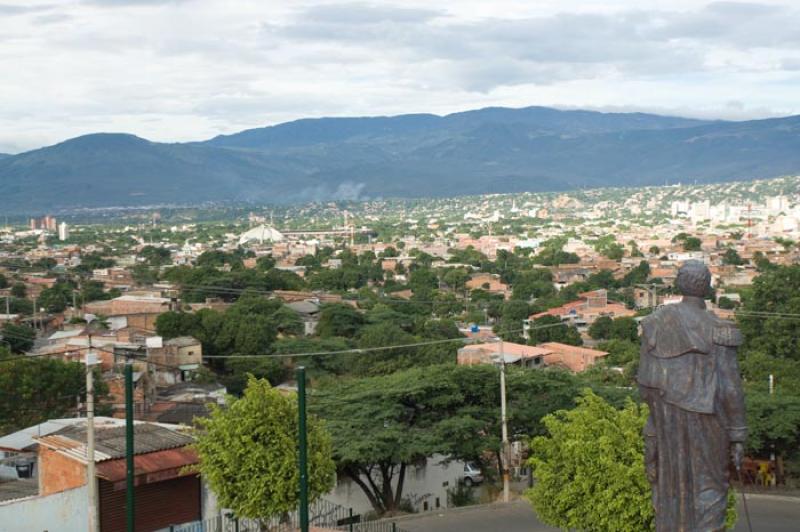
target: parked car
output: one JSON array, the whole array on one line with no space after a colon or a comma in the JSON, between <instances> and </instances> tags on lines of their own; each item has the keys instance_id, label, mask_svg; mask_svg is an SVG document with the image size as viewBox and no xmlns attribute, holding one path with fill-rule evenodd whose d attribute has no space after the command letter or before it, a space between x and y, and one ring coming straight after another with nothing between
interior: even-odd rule
<instances>
[{"instance_id":1,"label":"parked car","mask_svg":"<svg viewBox=\"0 0 800 532\"><path fill-rule=\"evenodd\" d=\"M462 481L465 486L470 486L482 483L484 479L484 477L480 469L476 464L470 463L465 463L464 468Z\"/></svg>"}]
</instances>

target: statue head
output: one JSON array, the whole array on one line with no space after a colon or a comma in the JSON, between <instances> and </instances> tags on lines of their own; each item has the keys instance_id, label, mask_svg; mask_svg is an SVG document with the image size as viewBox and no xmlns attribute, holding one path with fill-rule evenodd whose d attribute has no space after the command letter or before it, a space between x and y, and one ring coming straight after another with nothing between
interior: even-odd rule
<instances>
[{"instance_id":1,"label":"statue head","mask_svg":"<svg viewBox=\"0 0 800 532\"><path fill-rule=\"evenodd\" d=\"M683 296L704 297L709 292L711 276L709 269L703 262L696 260L689 260L684 263L678 271L675 283L678 290Z\"/></svg>"}]
</instances>

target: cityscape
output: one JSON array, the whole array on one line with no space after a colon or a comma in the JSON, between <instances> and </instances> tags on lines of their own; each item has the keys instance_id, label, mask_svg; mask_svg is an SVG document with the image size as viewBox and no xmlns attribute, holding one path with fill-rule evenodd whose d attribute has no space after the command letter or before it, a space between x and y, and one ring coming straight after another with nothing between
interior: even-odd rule
<instances>
[{"instance_id":1,"label":"cityscape","mask_svg":"<svg viewBox=\"0 0 800 532\"><path fill-rule=\"evenodd\" d=\"M0 2L0 64L19 74L0 93L0 263L0 532L233 531L317 532L638 531L793 531L800 515L800 111L796 101L798 8L790 2L678 2L670 8L630 2L516 4L304 1L298 3L186 1L26 3ZM19 68L23 56L42 70Z\"/></svg>"}]
</instances>

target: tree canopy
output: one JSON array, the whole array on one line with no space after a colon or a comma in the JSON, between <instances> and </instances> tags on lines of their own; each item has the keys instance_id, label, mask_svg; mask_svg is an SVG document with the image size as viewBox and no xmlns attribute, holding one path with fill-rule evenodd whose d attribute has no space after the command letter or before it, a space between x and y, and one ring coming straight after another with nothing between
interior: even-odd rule
<instances>
[{"instance_id":1,"label":"tree canopy","mask_svg":"<svg viewBox=\"0 0 800 532\"><path fill-rule=\"evenodd\" d=\"M31 426L51 419L72 416L76 407L76 397L85 396L85 366L77 362L64 362L58 359L44 358L34 358L9 360L10 353L0 343L0 434L5 434ZM98 372L95 376L95 393L98 400L107 393L108 388Z\"/></svg>"},{"instance_id":2,"label":"tree canopy","mask_svg":"<svg viewBox=\"0 0 800 532\"><path fill-rule=\"evenodd\" d=\"M470 366L440 365L423 368L414 368L378 377L327 381L314 391L310 405L313 411L325 420L334 440L334 457L339 469L359 486L379 513L395 511L403 500L404 486L400 481L408 465L421 462L435 454L472 461L483 461L485 451L498 452L500 448L499 401L499 369L489 365ZM516 437L528 437L542 432L541 417L558 409L572 406L577 387L576 378L566 372L518 370L509 367L507 384L508 392L509 430Z\"/></svg>"}]
</instances>

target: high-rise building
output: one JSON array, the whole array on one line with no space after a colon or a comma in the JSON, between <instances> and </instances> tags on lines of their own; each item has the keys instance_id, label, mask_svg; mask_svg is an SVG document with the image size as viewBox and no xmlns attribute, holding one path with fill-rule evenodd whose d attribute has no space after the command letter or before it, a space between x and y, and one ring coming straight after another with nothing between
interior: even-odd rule
<instances>
[{"instance_id":1,"label":"high-rise building","mask_svg":"<svg viewBox=\"0 0 800 532\"><path fill-rule=\"evenodd\" d=\"M60 241L64 241L68 239L69 237L69 228L66 222L61 222L58 227L58 237Z\"/></svg>"}]
</instances>

